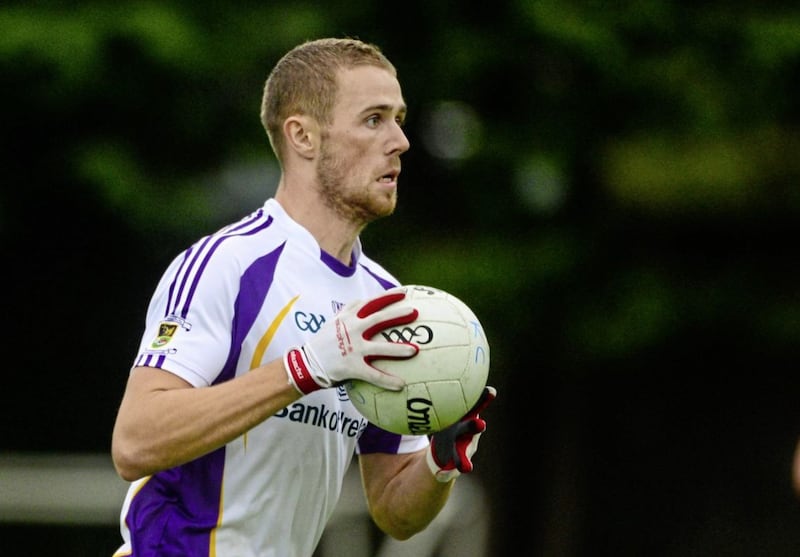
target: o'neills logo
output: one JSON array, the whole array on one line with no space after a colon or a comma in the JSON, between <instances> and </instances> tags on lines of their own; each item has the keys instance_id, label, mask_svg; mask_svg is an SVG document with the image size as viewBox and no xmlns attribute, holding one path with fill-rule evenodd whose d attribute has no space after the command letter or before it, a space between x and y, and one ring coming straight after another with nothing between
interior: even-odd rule
<instances>
[{"instance_id":1,"label":"o'neills logo","mask_svg":"<svg viewBox=\"0 0 800 557\"><path fill-rule=\"evenodd\" d=\"M350 343L347 328L341 319L336 319L335 323L337 343L340 353L343 357L352 351L352 344Z\"/></svg>"},{"instance_id":2,"label":"o'neills logo","mask_svg":"<svg viewBox=\"0 0 800 557\"><path fill-rule=\"evenodd\" d=\"M432 407L432 401L422 398L411 398L406 402L407 410L407 422L410 433L419 435L429 433L432 428L430 415Z\"/></svg>"},{"instance_id":3,"label":"o'neills logo","mask_svg":"<svg viewBox=\"0 0 800 557\"><path fill-rule=\"evenodd\" d=\"M290 352L289 357L293 372L296 378L301 380L306 378L305 373L305 367L299 357L297 349Z\"/></svg>"}]
</instances>

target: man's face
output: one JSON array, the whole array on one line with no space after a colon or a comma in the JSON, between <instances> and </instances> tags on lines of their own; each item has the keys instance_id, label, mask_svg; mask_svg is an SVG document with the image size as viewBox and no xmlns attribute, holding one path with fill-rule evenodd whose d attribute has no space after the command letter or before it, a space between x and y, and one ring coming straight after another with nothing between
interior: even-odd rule
<instances>
[{"instance_id":1,"label":"man's face","mask_svg":"<svg viewBox=\"0 0 800 557\"><path fill-rule=\"evenodd\" d=\"M361 67L340 71L338 96L333 112L332 124L323 134L317 170L317 176L321 194L327 205L348 219L362 225L394 212L397 198L397 182L400 171L400 155L409 149L409 143L401 127L406 111L399 82L389 71L371 66Z\"/></svg>"}]
</instances>

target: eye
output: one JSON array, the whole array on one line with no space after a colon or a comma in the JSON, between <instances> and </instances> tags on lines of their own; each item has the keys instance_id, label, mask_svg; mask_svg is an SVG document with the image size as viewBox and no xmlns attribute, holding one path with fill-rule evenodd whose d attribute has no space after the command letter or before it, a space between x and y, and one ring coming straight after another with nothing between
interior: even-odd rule
<instances>
[{"instance_id":1,"label":"eye","mask_svg":"<svg viewBox=\"0 0 800 557\"><path fill-rule=\"evenodd\" d=\"M380 115L376 114L374 114L366 119L366 123L368 127L372 128L376 128L381 122L382 119Z\"/></svg>"}]
</instances>

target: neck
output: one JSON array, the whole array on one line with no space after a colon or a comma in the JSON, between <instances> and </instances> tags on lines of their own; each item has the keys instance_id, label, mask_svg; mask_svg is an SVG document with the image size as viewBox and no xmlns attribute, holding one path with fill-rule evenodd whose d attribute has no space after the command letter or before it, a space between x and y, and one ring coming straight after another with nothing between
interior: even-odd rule
<instances>
[{"instance_id":1,"label":"neck","mask_svg":"<svg viewBox=\"0 0 800 557\"><path fill-rule=\"evenodd\" d=\"M347 266L351 263L352 252L358 236L364 227L348 221L329 208L318 198L314 196L305 196L292 192L282 181L275 194L275 198L291 218L306 229L315 238L321 249Z\"/></svg>"}]
</instances>

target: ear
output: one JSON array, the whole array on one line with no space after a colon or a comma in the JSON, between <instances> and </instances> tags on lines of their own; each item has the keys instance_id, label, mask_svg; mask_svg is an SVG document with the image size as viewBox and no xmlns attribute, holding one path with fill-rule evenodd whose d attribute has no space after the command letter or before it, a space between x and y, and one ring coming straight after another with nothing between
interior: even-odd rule
<instances>
[{"instance_id":1,"label":"ear","mask_svg":"<svg viewBox=\"0 0 800 557\"><path fill-rule=\"evenodd\" d=\"M307 116L291 116L284 121L283 132L286 139L287 148L305 159L312 159L316 154L318 147L320 134L318 125L314 119Z\"/></svg>"}]
</instances>

